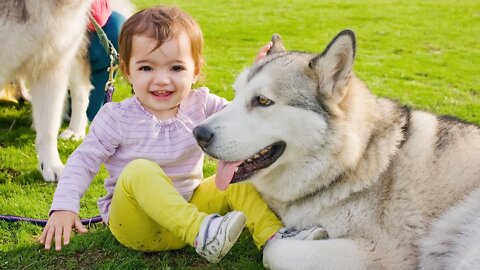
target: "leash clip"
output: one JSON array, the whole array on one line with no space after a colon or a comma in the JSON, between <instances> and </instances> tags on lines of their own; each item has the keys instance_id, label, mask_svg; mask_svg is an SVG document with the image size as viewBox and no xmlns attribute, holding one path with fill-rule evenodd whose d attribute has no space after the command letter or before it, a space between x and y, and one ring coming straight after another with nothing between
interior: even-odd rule
<instances>
[{"instance_id":1,"label":"leash clip","mask_svg":"<svg viewBox=\"0 0 480 270\"><path fill-rule=\"evenodd\" d=\"M114 78L115 72L118 68L118 64L115 63L115 60L113 56L111 54L110 56L110 65L107 70L109 72L109 76L107 81L105 85L105 91L106 93L104 103L107 103L112 101L113 93L115 89L114 86L115 80Z\"/></svg>"}]
</instances>

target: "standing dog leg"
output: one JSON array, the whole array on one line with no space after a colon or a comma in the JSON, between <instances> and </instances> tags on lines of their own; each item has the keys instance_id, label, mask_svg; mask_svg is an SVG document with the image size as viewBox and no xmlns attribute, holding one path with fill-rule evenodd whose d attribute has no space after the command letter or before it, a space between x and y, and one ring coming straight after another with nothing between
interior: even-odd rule
<instances>
[{"instance_id":1,"label":"standing dog leg","mask_svg":"<svg viewBox=\"0 0 480 270\"><path fill-rule=\"evenodd\" d=\"M36 139L35 144L38 156L40 169L43 177L47 182L58 181L64 166L61 162L57 148L57 136L61 122L61 115L68 82L69 70L69 63L57 63L44 69L41 74L36 78L32 78L31 83L32 106L34 127L36 132ZM63 58L58 61L66 62L71 61L71 58L65 59Z\"/></svg>"},{"instance_id":2,"label":"standing dog leg","mask_svg":"<svg viewBox=\"0 0 480 270\"><path fill-rule=\"evenodd\" d=\"M88 123L88 119L86 113L89 101L89 94L92 88L90 81L90 72L91 74L89 63L87 57L83 57L77 56L70 72L69 88L70 88L72 112L69 127L61 133L59 137L63 139L67 139L80 140L84 138L86 134L86 128Z\"/></svg>"}]
</instances>

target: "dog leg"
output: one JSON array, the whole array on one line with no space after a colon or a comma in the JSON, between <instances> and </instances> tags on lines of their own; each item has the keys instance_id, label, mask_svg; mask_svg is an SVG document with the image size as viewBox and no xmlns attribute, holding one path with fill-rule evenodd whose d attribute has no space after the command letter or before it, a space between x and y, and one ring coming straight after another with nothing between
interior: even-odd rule
<instances>
[{"instance_id":1,"label":"dog leg","mask_svg":"<svg viewBox=\"0 0 480 270\"><path fill-rule=\"evenodd\" d=\"M70 88L72 112L69 127L58 136L62 139L67 139L80 140L84 138L86 134L86 128L88 123L88 119L86 113L89 101L89 94L92 87L90 80L90 66L86 57L79 57L77 56L70 72L69 88Z\"/></svg>"},{"instance_id":2,"label":"dog leg","mask_svg":"<svg viewBox=\"0 0 480 270\"><path fill-rule=\"evenodd\" d=\"M420 241L421 256L419 269L426 270L432 270L453 269L460 270L477 269L480 264L480 235L480 188L473 192L461 203L452 208L445 213L432 224L430 232Z\"/></svg>"},{"instance_id":3,"label":"dog leg","mask_svg":"<svg viewBox=\"0 0 480 270\"><path fill-rule=\"evenodd\" d=\"M271 243L263 250L263 263L265 267L274 270L283 270L298 269L300 270L343 269L347 270L366 269L364 256L362 255L358 246L354 241L346 239L329 239L331 240L308 241L286 240L278 240Z\"/></svg>"},{"instance_id":4,"label":"dog leg","mask_svg":"<svg viewBox=\"0 0 480 270\"><path fill-rule=\"evenodd\" d=\"M59 64L43 69L41 74L36 78L32 78L31 83L31 89L32 105L34 128L36 132L36 139L35 144L38 156L40 169L43 177L47 182L58 181L64 166L61 162L57 148L57 136L61 121L61 115L68 82L69 70L68 63Z\"/></svg>"},{"instance_id":5,"label":"dog leg","mask_svg":"<svg viewBox=\"0 0 480 270\"><path fill-rule=\"evenodd\" d=\"M30 90L26 87L25 82L22 78L17 78L17 86L21 94L21 97L26 101L31 102L31 97L29 91Z\"/></svg>"}]
</instances>

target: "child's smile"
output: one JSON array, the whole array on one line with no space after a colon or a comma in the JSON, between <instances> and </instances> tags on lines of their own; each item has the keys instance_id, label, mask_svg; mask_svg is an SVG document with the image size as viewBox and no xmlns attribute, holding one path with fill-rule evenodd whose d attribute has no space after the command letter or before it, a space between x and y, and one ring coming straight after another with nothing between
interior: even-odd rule
<instances>
[{"instance_id":1,"label":"child's smile","mask_svg":"<svg viewBox=\"0 0 480 270\"><path fill-rule=\"evenodd\" d=\"M188 37L185 33L181 33L176 37L168 38L160 47L154 49L157 44L157 40L144 35L137 35L132 38L132 52L129 67L129 73L127 76L132 85L136 96L146 110L153 114L160 120L164 120L174 118L182 101L189 93L192 85L197 78L194 61L192 55L190 41Z\"/></svg>"},{"instance_id":2,"label":"child's smile","mask_svg":"<svg viewBox=\"0 0 480 270\"><path fill-rule=\"evenodd\" d=\"M154 97L155 99L162 100L166 100L170 98L173 94L173 91L152 91L154 92L150 92Z\"/></svg>"}]
</instances>

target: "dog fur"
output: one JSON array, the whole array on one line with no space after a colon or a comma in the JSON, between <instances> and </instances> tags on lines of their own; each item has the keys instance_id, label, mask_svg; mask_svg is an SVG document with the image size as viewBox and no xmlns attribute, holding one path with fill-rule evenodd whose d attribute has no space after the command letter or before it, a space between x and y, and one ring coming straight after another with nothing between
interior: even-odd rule
<instances>
[{"instance_id":1,"label":"dog fur","mask_svg":"<svg viewBox=\"0 0 480 270\"><path fill-rule=\"evenodd\" d=\"M228 172L221 173L217 184L224 188L226 184L250 179L269 205L279 216L287 227L304 228L314 225L325 226L330 236L329 240L311 241L280 240L272 242L264 251L264 265L274 269L480 269L480 141L480 130L477 126L453 118L410 109L387 99L374 96L352 70L355 56L356 40L353 31L344 30L335 37L322 53L317 55L299 52L284 52L279 37L274 37L273 53L244 71L234 83L235 97L231 104L199 125L194 131L198 143L207 154L219 160L219 172L232 170L237 167L232 179L221 179L229 176Z\"/></svg>"},{"instance_id":2,"label":"dog fur","mask_svg":"<svg viewBox=\"0 0 480 270\"><path fill-rule=\"evenodd\" d=\"M92 87L90 83L90 68L88 60L88 41L85 34L91 0L47 0L43 1L31 0L2 0L0 4L0 35L10 37L4 39L0 53L2 64L0 68L0 86L14 79L28 81L30 88L33 116L33 123L36 134L35 146L38 156L38 162L43 178L47 181L56 181L64 168L57 149L57 136L61 122L65 95L69 86L72 99L72 114L69 126L59 137L66 139L83 139L88 122L86 114L89 94ZM121 13L127 16L133 12L133 6L127 0L112 0L112 6L115 10L120 8Z\"/></svg>"}]
</instances>

